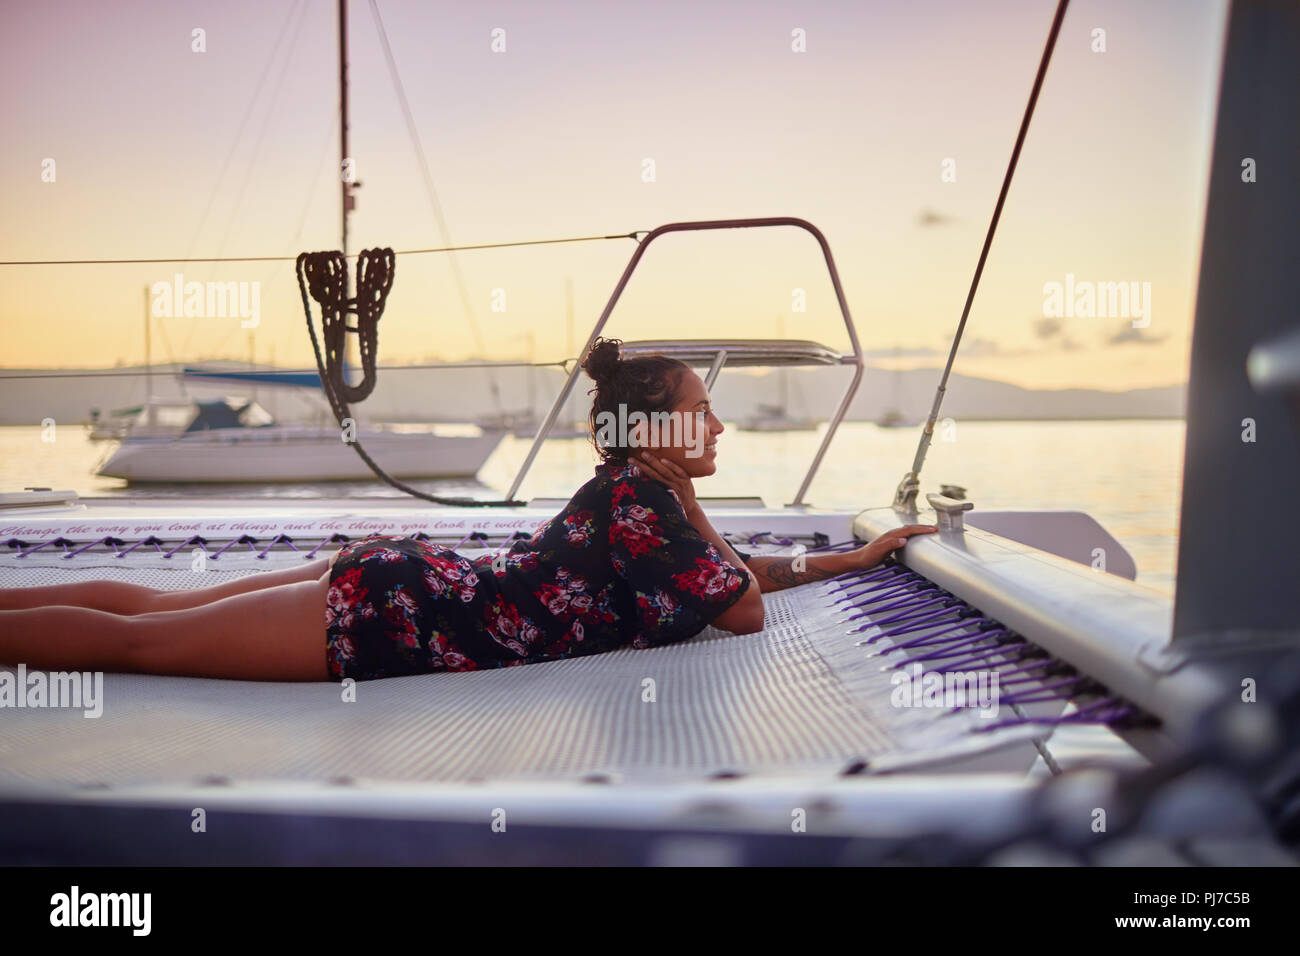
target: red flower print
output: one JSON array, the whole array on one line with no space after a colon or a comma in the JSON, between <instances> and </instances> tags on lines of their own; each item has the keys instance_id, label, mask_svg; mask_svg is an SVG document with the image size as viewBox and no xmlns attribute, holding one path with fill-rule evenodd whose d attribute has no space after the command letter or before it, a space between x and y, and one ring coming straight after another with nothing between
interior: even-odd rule
<instances>
[{"instance_id":1,"label":"red flower print","mask_svg":"<svg viewBox=\"0 0 1300 956\"><path fill-rule=\"evenodd\" d=\"M736 576L727 573L729 566L708 561L702 558L696 558L697 568L693 571L683 572L673 576L673 581L679 588L700 597L715 598L727 591L734 590L741 585Z\"/></svg>"},{"instance_id":2,"label":"red flower print","mask_svg":"<svg viewBox=\"0 0 1300 956\"><path fill-rule=\"evenodd\" d=\"M390 602L396 607L400 609L409 615L413 615L417 613L419 609L415 598L403 588L396 588L390 594Z\"/></svg>"}]
</instances>

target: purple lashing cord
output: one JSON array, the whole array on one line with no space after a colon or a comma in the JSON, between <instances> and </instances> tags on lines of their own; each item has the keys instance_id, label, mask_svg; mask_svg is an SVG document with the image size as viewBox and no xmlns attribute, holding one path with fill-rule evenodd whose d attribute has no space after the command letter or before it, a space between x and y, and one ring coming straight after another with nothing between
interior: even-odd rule
<instances>
[{"instance_id":1,"label":"purple lashing cord","mask_svg":"<svg viewBox=\"0 0 1300 956\"><path fill-rule=\"evenodd\" d=\"M855 607L863 607L877 602L892 594L904 592L923 582L917 580L893 578L877 582L861 590L842 595L833 602L837 604L849 603ZM862 600L857 600L865 595L872 595Z\"/></svg>"},{"instance_id":2,"label":"purple lashing cord","mask_svg":"<svg viewBox=\"0 0 1300 956\"><path fill-rule=\"evenodd\" d=\"M151 535L142 539L116 555L119 558L124 558L137 548L143 545L152 545L158 553L162 553L163 540Z\"/></svg>"},{"instance_id":3,"label":"purple lashing cord","mask_svg":"<svg viewBox=\"0 0 1300 956\"><path fill-rule=\"evenodd\" d=\"M933 599L911 610L884 620L883 623L900 623L908 626L902 630L917 630L916 626L919 622L932 621L962 610L961 601L943 591L945 597ZM938 609L918 617L916 613L939 601L943 606ZM868 641L873 642L882 637L886 636L891 632L883 631ZM877 626L883 622L876 621Z\"/></svg>"},{"instance_id":4,"label":"purple lashing cord","mask_svg":"<svg viewBox=\"0 0 1300 956\"><path fill-rule=\"evenodd\" d=\"M886 564L863 571L853 571L829 580L843 580L842 586L832 589L830 593L864 586L867 590L899 582L918 582L931 583L922 575L896 564Z\"/></svg>"},{"instance_id":5,"label":"purple lashing cord","mask_svg":"<svg viewBox=\"0 0 1300 956\"><path fill-rule=\"evenodd\" d=\"M1098 723L1111 724L1122 718L1137 714L1135 709L1116 698L1107 697L1080 708L1073 714L1049 718L1009 718L987 726L975 727L972 732L985 733L1008 726L1044 725L1053 726L1075 723Z\"/></svg>"},{"instance_id":6,"label":"purple lashing cord","mask_svg":"<svg viewBox=\"0 0 1300 956\"><path fill-rule=\"evenodd\" d=\"M251 551L256 551L255 543L256 539L246 535L236 540L229 542L220 549L211 555L212 559L217 559L228 550L237 544L246 543Z\"/></svg>"},{"instance_id":7,"label":"purple lashing cord","mask_svg":"<svg viewBox=\"0 0 1300 956\"><path fill-rule=\"evenodd\" d=\"M207 540L200 535L195 535L179 544L174 548L164 553L162 557L170 559L176 553L194 542L200 542L203 546L206 553Z\"/></svg>"},{"instance_id":8,"label":"purple lashing cord","mask_svg":"<svg viewBox=\"0 0 1300 956\"><path fill-rule=\"evenodd\" d=\"M965 634L947 635L966 627L979 624L981 618L967 618L951 623L948 627L927 635L906 641L896 642L885 648L873 652L868 656L883 656L896 651L902 652L914 647L924 647L941 645L969 636ZM901 628L883 635L887 636L932 628L936 625L924 625L919 627L911 627Z\"/></svg>"},{"instance_id":9,"label":"purple lashing cord","mask_svg":"<svg viewBox=\"0 0 1300 956\"><path fill-rule=\"evenodd\" d=\"M983 633L963 637L946 643L943 647L936 651L928 654L910 656L891 667L896 670L904 668L913 663L931 660L939 660L955 655L947 653L965 645L972 644L984 640L987 635ZM933 670L942 670L940 667Z\"/></svg>"},{"instance_id":10,"label":"purple lashing cord","mask_svg":"<svg viewBox=\"0 0 1300 956\"><path fill-rule=\"evenodd\" d=\"M841 550L852 550L862 546L863 542L854 539L844 541L807 549L807 553L824 551Z\"/></svg>"},{"instance_id":11,"label":"purple lashing cord","mask_svg":"<svg viewBox=\"0 0 1300 956\"><path fill-rule=\"evenodd\" d=\"M985 653L975 654L956 663L950 663L939 669L944 672L961 670L972 664L979 664L987 666L995 666L997 662L990 663L990 658L1012 654L1021 654L1024 649L1032 647L1026 641L1012 641L1005 643L998 643L982 649ZM1014 659L1019 660L1019 655Z\"/></svg>"},{"instance_id":12,"label":"purple lashing cord","mask_svg":"<svg viewBox=\"0 0 1300 956\"><path fill-rule=\"evenodd\" d=\"M313 559L319 550L329 544L339 541L347 542L349 540L348 536L339 533L335 533L328 538L324 540L309 552L305 557L306 561Z\"/></svg>"},{"instance_id":13,"label":"purple lashing cord","mask_svg":"<svg viewBox=\"0 0 1300 956\"><path fill-rule=\"evenodd\" d=\"M66 554L68 546L73 543L61 537L56 537L36 546L23 551L20 543L20 554L16 557L23 558L44 548L53 545L58 545L63 547Z\"/></svg>"},{"instance_id":14,"label":"purple lashing cord","mask_svg":"<svg viewBox=\"0 0 1300 956\"><path fill-rule=\"evenodd\" d=\"M1059 695L1046 693L1060 688L1075 686L1081 683L1087 682L1092 679L1082 675L1066 678L1051 684L1045 684L1039 687L1017 693L1003 699L1012 703L1026 703L1055 700ZM1043 697L1034 697L1039 694L1043 694Z\"/></svg>"},{"instance_id":15,"label":"purple lashing cord","mask_svg":"<svg viewBox=\"0 0 1300 956\"><path fill-rule=\"evenodd\" d=\"M109 537L105 537L89 543L69 553L63 555L63 559L70 559L99 544L107 542L111 544L115 539ZM114 545L114 551L116 552L116 548Z\"/></svg>"},{"instance_id":16,"label":"purple lashing cord","mask_svg":"<svg viewBox=\"0 0 1300 956\"><path fill-rule=\"evenodd\" d=\"M257 554L257 559L264 559L269 551L278 543L283 542L287 544L291 550L297 552L299 549L294 545L293 540L288 534L278 534L267 546L267 547Z\"/></svg>"},{"instance_id":17,"label":"purple lashing cord","mask_svg":"<svg viewBox=\"0 0 1300 956\"><path fill-rule=\"evenodd\" d=\"M828 589L827 593L832 594L877 578L888 575L896 577L895 570L896 566L886 566L871 569L850 571L830 578L827 582L836 581L844 582L837 586Z\"/></svg>"},{"instance_id":18,"label":"purple lashing cord","mask_svg":"<svg viewBox=\"0 0 1300 956\"><path fill-rule=\"evenodd\" d=\"M899 593L920 593L927 590L937 590L938 586L921 578L910 578L896 577L875 582L865 588L842 595L835 600L837 604L850 603L854 606L864 608Z\"/></svg>"},{"instance_id":19,"label":"purple lashing cord","mask_svg":"<svg viewBox=\"0 0 1300 956\"><path fill-rule=\"evenodd\" d=\"M860 646L873 644L881 638L917 634L909 640L895 643L869 656L882 656L899 651L904 659L881 670L902 669L913 663L929 662L931 671L947 674L977 665L998 672L1001 686L1033 684L1014 693L1000 696L999 703L1018 705L1072 700L1096 682L1005 628L919 574L896 564L859 572L849 572L832 579L836 583L825 592L833 605L860 609L845 620L851 621L866 617L869 621L847 633L860 633L873 627L882 627L881 633L856 643ZM1076 723L1114 723L1139 712L1111 697L1080 708L1075 714L1051 718L1014 718L976 729L982 732L1009 726L1040 724L1053 726ZM1042 683L1054 673L1063 674L1057 680ZM897 612L888 617L876 618L883 612ZM964 708L954 707L946 712L955 713Z\"/></svg>"},{"instance_id":20,"label":"purple lashing cord","mask_svg":"<svg viewBox=\"0 0 1300 956\"><path fill-rule=\"evenodd\" d=\"M985 647L957 648L953 654L945 650L922 659L948 662L931 667L932 671L944 674L963 670L970 664L984 663L991 668L997 663L989 663L989 658L998 656L1005 653L1008 645L995 644ZM896 664L891 668L887 666L881 670L901 669L914 661L910 659ZM954 657L958 658L957 662L950 661Z\"/></svg>"},{"instance_id":21,"label":"purple lashing cord","mask_svg":"<svg viewBox=\"0 0 1300 956\"><path fill-rule=\"evenodd\" d=\"M937 616L954 611L958 614L958 619L952 623L948 630L956 629L964 626L975 625L994 627L996 623L963 603L963 606L955 606L945 611L938 612L933 616ZM894 637L932 629L936 624L910 622L905 626L892 628L884 632L885 636ZM929 634L921 640L927 640L946 632L940 631ZM907 646L910 642L896 642L895 646Z\"/></svg>"},{"instance_id":22,"label":"purple lashing cord","mask_svg":"<svg viewBox=\"0 0 1300 956\"><path fill-rule=\"evenodd\" d=\"M945 603L958 600L946 592L942 592L942 596L932 598L919 605L909 606L907 601L899 601L863 614L885 612L903 609L900 613L890 617L868 622L855 630L860 631L885 624L906 620L911 620L917 612L936 603ZM941 591L936 587L922 589L928 591Z\"/></svg>"},{"instance_id":23,"label":"purple lashing cord","mask_svg":"<svg viewBox=\"0 0 1300 956\"><path fill-rule=\"evenodd\" d=\"M772 532L765 531L750 535L746 542L751 545L759 544L760 539L767 538L769 542L782 546L789 546L794 544L793 539L787 538L782 538L776 539L772 538ZM823 549L806 549L806 551L819 550ZM829 548L835 546L823 546Z\"/></svg>"}]
</instances>

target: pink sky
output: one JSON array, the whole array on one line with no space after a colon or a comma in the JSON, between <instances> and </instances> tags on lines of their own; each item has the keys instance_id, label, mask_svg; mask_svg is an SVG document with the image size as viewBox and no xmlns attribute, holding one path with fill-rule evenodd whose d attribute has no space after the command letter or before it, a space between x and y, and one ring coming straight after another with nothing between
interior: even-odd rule
<instances>
[{"instance_id":1,"label":"pink sky","mask_svg":"<svg viewBox=\"0 0 1300 956\"><path fill-rule=\"evenodd\" d=\"M831 240L864 346L940 363L953 334L1055 5L1048 0L978 3L380 3L451 237L439 233L382 56L369 3L351 0L352 150L360 180L352 246L418 247L632 231L676 220L791 215L813 220ZM8 7L0 63L5 144L0 153L1 260L282 254L338 247L336 17L333 4L318 2L53 2ZM1223 21L1222 2L1076 2L1068 14L956 369L1036 387L1128 388L1185 381ZM252 336L232 317L155 319L154 361L234 357L306 366L311 360L291 264L0 267L5 366L88 366L143 359L143 288L182 271L187 280L260 282L261 323ZM572 278L580 346L632 250L628 241L459 254L473 315L466 316L446 256L402 257L380 335L380 361L525 356L531 332L539 361L567 354L564 281ZM650 254L608 330L624 338L789 336L847 347L815 246L802 233L668 238ZM1150 283L1151 324L1137 331L1127 318L1075 317L1044 323L1043 285L1075 281ZM794 288L808 291L808 312L791 311ZM491 52L492 29L505 29L506 52ZM192 29L206 31L206 53L191 51ZM793 29L806 31L807 53L791 51ZM943 159L956 159L956 182L941 181ZM1106 30L1106 53L1091 50L1095 28ZM42 161L53 158L58 178L42 183ZM654 160L656 181L642 181L644 160Z\"/></svg>"}]
</instances>

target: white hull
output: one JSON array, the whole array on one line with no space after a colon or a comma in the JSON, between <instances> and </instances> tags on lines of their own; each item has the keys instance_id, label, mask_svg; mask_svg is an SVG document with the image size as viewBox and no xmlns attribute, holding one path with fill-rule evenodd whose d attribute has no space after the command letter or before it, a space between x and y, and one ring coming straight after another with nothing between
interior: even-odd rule
<instances>
[{"instance_id":1,"label":"white hull","mask_svg":"<svg viewBox=\"0 0 1300 956\"><path fill-rule=\"evenodd\" d=\"M271 428L206 432L176 439L138 439L125 441L97 473L102 476L126 479L132 482L173 483L243 483L366 480L375 476L356 452L341 440L338 430ZM473 477L501 440L502 435L458 436L375 431L359 433L360 442L368 454L394 479Z\"/></svg>"},{"instance_id":2,"label":"white hull","mask_svg":"<svg viewBox=\"0 0 1300 956\"><path fill-rule=\"evenodd\" d=\"M819 422L810 419L756 418L740 422L738 426L741 430L757 432L816 431Z\"/></svg>"}]
</instances>

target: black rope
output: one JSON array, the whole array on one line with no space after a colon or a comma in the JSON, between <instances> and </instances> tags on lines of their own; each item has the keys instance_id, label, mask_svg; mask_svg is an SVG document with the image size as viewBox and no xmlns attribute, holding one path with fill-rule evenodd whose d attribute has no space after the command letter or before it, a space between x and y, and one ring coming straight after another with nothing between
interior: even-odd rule
<instances>
[{"instance_id":1,"label":"black rope","mask_svg":"<svg viewBox=\"0 0 1300 956\"><path fill-rule=\"evenodd\" d=\"M363 250L358 257L357 296L349 300L347 262L341 252L304 252L297 257L296 271L308 329L323 389L340 429L346 429L348 419L356 425L348 403L362 401L372 393L376 383L377 329L392 282L395 269L395 254L391 248ZM525 501L512 499L492 500L439 496L419 490L391 477L368 455L354 432L350 444L375 475L392 487L414 497L440 504L462 506L524 506ZM349 385L344 378L343 366L349 330L357 333L363 373L362 382L356 386ZM316 332L308 294L321 305L324 355ZM356 328L347 327L348 314L356 314Z\"/></svg>"},{"instance_id":2,"label":"black rope","mask_svg":"<svg viewBox=\"0 0 1300 956\"><path fill-rule=\"evenodd\" d=\"M0 260L0 266L79 265L112 265L180 263L259 262L291 262L296 260L296 256L234 256L230 257L187 257L58 260ZM625 239L636 239L647 230L636 230L627 233L534 240L526 240L425 248L393 253L404 256L567 243Z\"/></svg>"}]
</instances>

